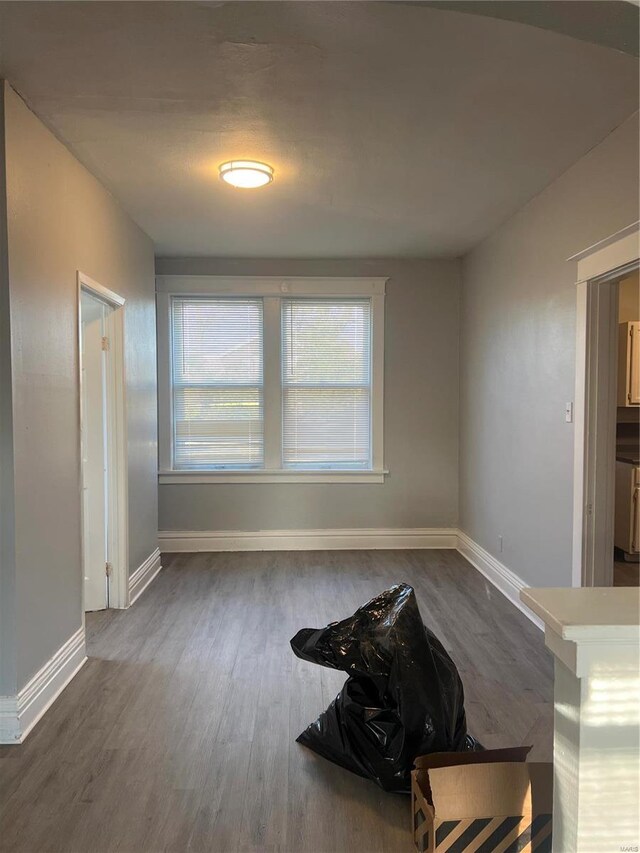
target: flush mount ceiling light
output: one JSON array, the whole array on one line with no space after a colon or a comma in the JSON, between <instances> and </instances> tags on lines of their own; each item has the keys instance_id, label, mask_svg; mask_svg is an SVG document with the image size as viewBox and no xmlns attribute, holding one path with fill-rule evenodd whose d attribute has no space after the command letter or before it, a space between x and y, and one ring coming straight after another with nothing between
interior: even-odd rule
<instances>
[{"instance_id":1,"label":"flush mount ceiling light","mask_svg":"<svg viewBox=\"0 0 640 853\"><path fill-rule=\"evenodd\" d=\"M238 188L255 188L260 187L272 182L274 174L273 168L267 164L255 161L243 160L236 160L223 163L219 167L220 176L222 180L231 185Z\"/></svg>"}]
</instances>

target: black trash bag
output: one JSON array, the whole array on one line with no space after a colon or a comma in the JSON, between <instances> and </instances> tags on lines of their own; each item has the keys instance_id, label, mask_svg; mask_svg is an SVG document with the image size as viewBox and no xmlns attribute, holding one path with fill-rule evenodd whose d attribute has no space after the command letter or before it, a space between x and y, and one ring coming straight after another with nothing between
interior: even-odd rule
<instances>
[{"instance_id":1,"label":"black trash bag","mask_svg":"<svg viewBox=\"0 0 640 853\"><path fill-rule=\"evenodd\" d=\"M302 628L290 642L298 658L349 673L341 691L325 711L297 738L298 742L331 761L359 775L373 780L387 792L410 792L410 772L418 755L443 751L470 751L483 749L466 731L463 685L455 665L438 639L422 622L413 587L399 583L372 599L348 618L321 629Z\"/></svg>"}]
</instances>

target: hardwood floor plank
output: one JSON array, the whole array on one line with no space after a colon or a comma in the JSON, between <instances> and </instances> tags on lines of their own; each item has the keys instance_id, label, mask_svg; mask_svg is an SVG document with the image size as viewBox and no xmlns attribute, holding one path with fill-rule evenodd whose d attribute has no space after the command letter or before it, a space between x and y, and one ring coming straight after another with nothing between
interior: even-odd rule
<instances>
[{"instance_id":1,"label":"hardwood floor plank","mask_svg":"<svg viewBox=\"0 0 640 853\"><path fill-rule=\"evenodd\" d=\"M452 551L317 552L164 555L164 570L130 610L87 614L89 660L22 746L0 747L0 850L15 853L149 853L195 851L210 853L346 853L361 849L376 853L411 853L409 797L383 793L376 786L333 765L294 742L298 734L321 713L343 684L346 676L293 657L288 641L300 627L319 627L343 617L393 583L405 581L414 585L425 623L435 631L456 662L464 682L469 730L488 747L532 743L536 760L550 760L552 745L552 664L540 632L458 554Z\"/></svg>"}]
</instances>

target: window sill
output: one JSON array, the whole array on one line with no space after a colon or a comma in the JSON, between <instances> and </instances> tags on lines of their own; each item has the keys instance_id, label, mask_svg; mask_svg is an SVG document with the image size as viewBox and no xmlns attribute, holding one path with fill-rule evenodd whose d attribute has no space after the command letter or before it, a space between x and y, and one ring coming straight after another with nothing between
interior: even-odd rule
<instances>
[{"instance_id":1,"label":"window sill","mask_svg":"<svg viewBox=\"0 0 640 853\"><path fill-rule=\"evenodd\" d=\"M337 484L348 483L383 483L388 471L381 469L361 471L318 471L268 470L259 470L231 471L233 470L204 471L163 470L159 472L158 479L159 484L202 484L259 483L327 483Z\"/></svg>"}]
</instances>

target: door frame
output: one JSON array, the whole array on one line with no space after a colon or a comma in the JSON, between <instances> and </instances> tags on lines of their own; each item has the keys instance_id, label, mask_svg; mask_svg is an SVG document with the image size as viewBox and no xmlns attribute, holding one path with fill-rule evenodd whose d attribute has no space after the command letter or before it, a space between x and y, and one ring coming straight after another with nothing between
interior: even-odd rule
<instances>
[{"instance_id":1,"label":"door frame","mask_svg":"<svg viewBox=\"0 0 640 853\"><path fill-rule=\"evenodd\" d=\"M107 512L108 517L107 547L111 569L108 579L108 607L122 609L129 607L128 536L128 476L124 344L125 298L105 287L81 271L77 271L78 384L80 440L80 484L82 497L83 474L83 444L84 439L82 389L82 327L81 298L83 292L89 293L112 309L106 316L106 336L109 340L106 363L106 391L107 405L106 417L108 438L107 449L107 489L108 493ZM84 621L84 509L81 501L82 616Z\"/></svg>"},{"instance_id":2,"label":"door frame","mask_svg":"<svg viewBox=\"0 0 640 853\"><path fill-rule=\"evenodd\" d=\"M613 581L613 541L615 466L617 344L618 336L618 283L621 278L640 267L640 223L636 222L568 259L577 263L577 286L574 462L572 586L611 586Z\"/></svg>"}]
</instances>

